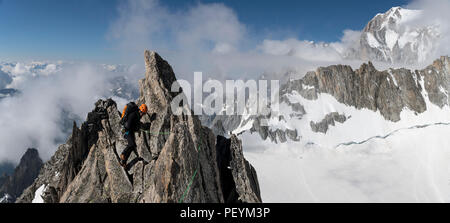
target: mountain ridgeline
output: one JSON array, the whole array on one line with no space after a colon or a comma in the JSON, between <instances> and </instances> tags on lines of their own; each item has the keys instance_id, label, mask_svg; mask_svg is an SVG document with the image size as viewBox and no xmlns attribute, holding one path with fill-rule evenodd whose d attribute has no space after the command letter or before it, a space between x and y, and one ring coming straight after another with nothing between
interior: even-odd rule
<instances>
[{"instance_id":1,"label":"mountain ridgeline","mask_svg":"<svg viewBox=\"0 0 450 223\"><path fill-rule=\"evenodd\" d=\"M193 115L173 115L169 104L176 95L169 91L176 78L170 65L155 52L145 51L146 77L139 81L140 95L137 104L145 103L150 111L141 120L144 129L136 133L137 150L130 156L127 169L119 165L119 156L125 147L126 141L121 134L120 113L115 102L111 99L98 101L93 111L89 113L87 119L79 129L74 123L73 131L66 143L60 146L52 157L43 167L39 175L31 186L27 188L16 202L22 203L39 201L49 203L84 203L123 202L127 203L162 202L166 203L241 202L262 202L256 171L244 158L240 141L234 135L229 139L214 135L209 128L202 126L197 116L194 116L189 108L185 107Z\"/></svg>"},{"instance_id":2,"label":"mountain ridgeline","mask_svg":"<svg viewBox=\"0 0 450 223\"><path fill-rule=\"evenodd\" d=\"M395 122L400 120L400 113L405 108L421 113L426 110L426 98L422 95L422 91L426 92L430 101L441 108L445 105L449 104L450 99L447 94L450 90L450 79L449 75L450 67L448 57L442 57L425 69L413 71L406 69L391 69L384 71L378 71L371 63L363 64L359 69L354 70L349 66L338 65L318 68L315 72L310 72L302 79L289 82L283 90L284 95L296 91L306 99L313 100L317 99L319 93L326 93L332 95L340 102L359 109L366 108L375 111L380 111L381 115L386 119Z\"/></svg>"},{"instance_id":3,"label":"mountain ridgeline","mask_svg":"<svg viewBox=\"0 0 450 223\"><path fill-rule=\"evenodd\" d=\"M407 110L412 111L417 115L424 113L430 105L434 105L441 109L450 105L450 60L448 56L442 56L424 69L418 70L411 70L403 68L380 71L375 68L371 62L365 63L355 70L346 65L334 65L326 67L320 67L313 71L307 73L303 78L290 81L280 87L280 104L286 104L283 108L290 108L280 113L272 113L266 116L254 115L241 120L237 127L230 128L226 125L220 127L226 132L233 131L236 135L246 131L258 133L264 140L269 139L274 142L285 142L289 139L293 141L299 141L302 136L299 132L307 130L302 127L289 124L295 121L301 121L307 115L317 111L305 110L305 104L291 99L297 95L303 98L309 104L317 103L318 107L330 106L319 100L322 94L330 95L340 103L358 110L366 109L379 113L386 120L395 123L401 121L401 112ZM337 123L343 123L352 118L347 115L336 112L332 112L324 115L320 121L311 121L309 131L326 134L328 129ZM277 126L263 125L262 119L272 119L277 121ZM227 122L226 118L217 117L209 123ZM228 117L233 120L237 117Z\"/></svg>"}]
</instances>

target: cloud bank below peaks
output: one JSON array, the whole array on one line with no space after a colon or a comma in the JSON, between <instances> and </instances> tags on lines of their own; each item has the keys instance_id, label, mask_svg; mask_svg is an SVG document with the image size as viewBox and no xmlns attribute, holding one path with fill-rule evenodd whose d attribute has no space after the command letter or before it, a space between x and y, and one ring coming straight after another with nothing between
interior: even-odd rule
<instances>
[{"instance_id":1,"label":"cloud bank below peaks","mask_svg":"<svg viewBox=\"0 0 450 223\"><path fill-rule=\"evenodd\" d=\"M54 153L60 143L65 142L72 129L73 121L78 121L78 124L86 118L88 112L92 110L96 101L100 98L107 98L112 97L122 108L134 95L128 92L137 92L138 83L136 79L144 77L142 73L135 71L133 67L125 67L118 65L104 65L84 63L47 63L37 62L27 63L22 62L18 63L0 63L0 78L8 81L0 87L14 87L19 93L8 97L0 98L0 110L4 111L0 119L0 162L9 161L17 163L27 148L37 148L45 161ZM1 78L5 76L9 78Z\"/></svg>"}]
</instances>

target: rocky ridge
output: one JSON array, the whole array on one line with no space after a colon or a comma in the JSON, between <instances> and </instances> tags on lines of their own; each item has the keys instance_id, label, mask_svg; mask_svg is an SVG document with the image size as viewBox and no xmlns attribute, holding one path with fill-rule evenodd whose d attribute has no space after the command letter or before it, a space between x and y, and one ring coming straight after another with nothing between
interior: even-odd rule
<instances>
[{"instance_id":1,"label":"rocky ridge","mask_svg":"<svg viewBox=\"0 0 450 223\"><path fill-rule=\"evenodd\" d=\"M347 118L344 114L340 114L337 112L333 112L328 114L327 114L323 120L317 123L312 121L310 123L311 128L313 132L318 132L325 133L327 132L329 127L331 126L335 126L336 121L337 122L340 123L344 123L347 119Z\"/></svg>"},{"instance_id":2,"label":"rocky ridge","mask_svg":"<svg viewBox=\"0 0 450 223\"><path fill-rule=\"evenodd\" d=\"M261 202L259 187L255 170L243 157L242 147L238 139L233 136L228 143L217 139L210 129L202 126L197 116L191 115L174 115L169 105L177 94L170 91L172 84L177 81L170 65L155 52L145 51L146 77L139 81L140 95L137 104L145 103L149 109L148 114L141 119L143 130L136 133L137 150L130 156L127 169L122 168L118 161L118 156L127 145L121 133L120 113L115 102L110 99L98 101L93 111L88 114L87 121L79 128L74 124L73 132L67 143L60 146L53 157L45 164L35 182L23 193L17 202L30 202L38 196L48 203L67 202L83 203L118 202L185 202L189 203L218 202ZM228 158L217 156L219 150L234 154ZM236 185L225 192L222 186L227 183ZM218 163L229 164L225 170ZM235 193L232 199L228 199L230 193ZM43 188L42 193L36 193L39 188ZM186 105L184 109L193 113ZM223 174L232 170L233 174Z\"/></svg>"},{"instance_id":3,"label":"rocky ridge","mask_svg":"<svg viewBox=\"0 0 450 223\"><path fill-rule=\"evenodd\" d=\"M317 99L319 93L326 93L332 95L340 102L358 109L365 108L375 111L380 111L381 115L386 119L395 122L400 120L400 114L403 109L409 109L418 113L423 113L426 109L425 96L421 93L424 89L429 101L441 107L449 104L449 99L446 93L450 91L450 85L449 78L450 68L449 57L441 57L431 65L422 70L418 70L412 71L404 68L379 71L374 67L372 63L363 64L359 69L353 70L350 66L340 65L336 65L318 68L315 72L308 72L304 78L290 82L283 88L282 92L286 95L295 91L305 98L311 100Z\"/></svg>"}]
</instances>

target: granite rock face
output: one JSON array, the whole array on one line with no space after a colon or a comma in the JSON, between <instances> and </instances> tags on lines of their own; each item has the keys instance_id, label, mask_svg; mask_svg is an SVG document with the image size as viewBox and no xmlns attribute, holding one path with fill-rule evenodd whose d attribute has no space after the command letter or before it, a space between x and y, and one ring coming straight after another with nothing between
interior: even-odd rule
<instances>
[{"instance_id":1,"label":"granite rock face","mask_svg":"<svg viewBox=\"0 0 450 223\"><path fill-rule=\"evenodd\" d=\"M426 109L425 102L421 94L421 87L418 81L420 77L418 73L403 69L393 69L386 71L377 71L370 61L368 64L364 64L358 69L354 71L350 66L338 65L318 68L316 72L309 72L304 79L304 85L313 86L315 91L311 92L311 95L303 94L311 99L317 99L317 93L325 93L330 94L335 97L338 101L347 105L356 107L357 109L366 108L375 111L380 111L384 118L391 121L400 121L400 113L404 107L422 114Z\"/></svg>"},{"instance_id":2,"label":"granite rock face","mask_svg":"<svg viewBox=\"0 0 450 223\"><path fill-rule=\"evenodd\" d=\"M106 101L98 101L94 110L88 114L87 119L79 129L75 122L73 125L73 131L66 143L59 146L55 153L48 162L45 163L40 172L38 177L31 186L27 188L17 201L18 202L31 202L35 197L35 191L44 184L45 188L42 195L43 200L48 203L58 202L69 185L74 179L83 166L83 164L89 153L89 149L98 141L99 133L103 127L101 121L108 118L107 108L116 104L111 100Z\"/></svg>"},{"instance_id":3,"label":"granite rock face","mask_svg":"<svg viewBox=\"0 0 450 223\"><path fill-rule=\"evenodd\" d=\"M253 167L244 157L242 147L242 142L233 134L230 139L230 149L231 154L230 167L232 171L233 178L236 186L236 194L238 195L238 199L233 201L256 203L262 202L261 198L259 185L256 171Z\"/></svg>"},{"instance_id":4,"label":"granite rock face","mask_svg":"<svg viewBox=\"0 0 450 223\"><path fill-rule=\"evenodd\" d=\"M68 142L60 147L50 161L46 163L37 180L22 195L18 202L31 202L37 196L42 196L44 202L88 203L119 202L133 203L156 202L172 203L179 202L193 203L210 202L225 202L222 186L221 173L228 170L221 169L217 162L217 148L224 148L209 128L202 126L197 116L192 115L192 111L186 106L182 108L191 113L178 115L173 114L170 105L177 93L169 91L176 79L171 66L156 53L145 51L146 77L139 81L140 95L137 104L145 103L148 107L148 113L141 118L141 130L135 133L137 148L131 155L126 169L119 165L119 156L127 144L121 133L120 113L115 102L111 100L98 100L95 108L88 116L88 129L74 127L74 131ZM226 200L230 202L261 202L256 175L247 175L247 169L234 169L242 176L251 176L255 178L235 182L235 189L239 195L236 200ZM238 154L233 160L243 161L242 147L236 143L229 149ZM45 185L42 194L36 194L36 189ZM257 199L251 196L253 190Z\"/></svg>"},{"instance_id":5,"label":"granite rock face","mask_svg":"<svg viewBox=\"0 0 450 223\"><path fill-rule=\"evenodd\" d=\"M217 137L217 161L220 173L220 181L223 195L226 203L238 203L245 202L258 203L262 202L261 198L259 185L256 171L243 156L242 145L235 135L233 135L228 139L219 135Z\"/></svg>"},{"instance_id":6,"label":"granite rock face","mask_svg":"<svg viewBox=\"0 0 450 223\"><path fill-rule=\"evenodd\" d=\"M357 70L353 70L350 66L338 65L318 68L315 72L308 72L304 78L292 81L283 87L282 93L292 93L294 90L308 100L316 100L319 93L326 93L331 95L338 101L344 104L355 107L358 109L366 108L375 111L380 111L381 115L386 119L395 122L400 120L400 112L405 108L409 109L418 113L423 113L426 109L425 99L422 93L424 89L428 96L428 98L431 102L441 107L449 103L447 93L449 89L449 57L442 57L425 69L413 71L404 68L398 69L391 69L384 71L379 71L375 69L372 63L364 64Z\"/></svg>"},{"instance_id":7,"label":"granite rock face","mask_svg":"<svg viewBox=\"0 0 450 223\"><path fill-rule=\"evenodd\" d=\"M444 106L449 104L450 100L449 96L450 88L450 63L449 58L447 55L446 57L442 57L438 60L434 61L434 63L426 68L417 72L419 76L423 77L424 87L428 95L428 99L434 104L442 108Z\"/></svg>"}]
</instances>

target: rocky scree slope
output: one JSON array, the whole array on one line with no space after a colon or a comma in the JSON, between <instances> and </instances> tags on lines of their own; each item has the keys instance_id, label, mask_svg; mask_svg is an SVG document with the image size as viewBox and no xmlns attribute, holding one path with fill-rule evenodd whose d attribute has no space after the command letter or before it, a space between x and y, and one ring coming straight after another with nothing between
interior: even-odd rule
<instances>
[{"instance_id":1,"label":"rocky scree slope","mask_svg":"<svg viewBox=\"0 0 450 223\"><path fill-rule=\"evenodd\" d=\"M73 132L67 143L60 146L53 157L45 164L38 178L22 195L17 202L31 202L39 195L46 203L61 202L140 202L248 202L261 202L256 170L245 160L240 141L234 136L229 139L217 140L211 130L202 126L197 116L191 115L173 115L170 105L176 94L169 91L176 79L171 66L155 52L145 51L146 77L139 81L140 95L137 104L145 103L149 109L148 114L141 119L145 131L136 132L137 149L130 157L126 170L119 165L119 155L127 144L121 133L120 113L115 102L111 100L99 100L93 111L88 114L87 121L79 128L74 124ZM233 154L230 156L221 156L217 154ZM186 110L192 114L191 110L185 106ZM225 188L222 185L233 185Z\"/></svg>"}]
</instances>

